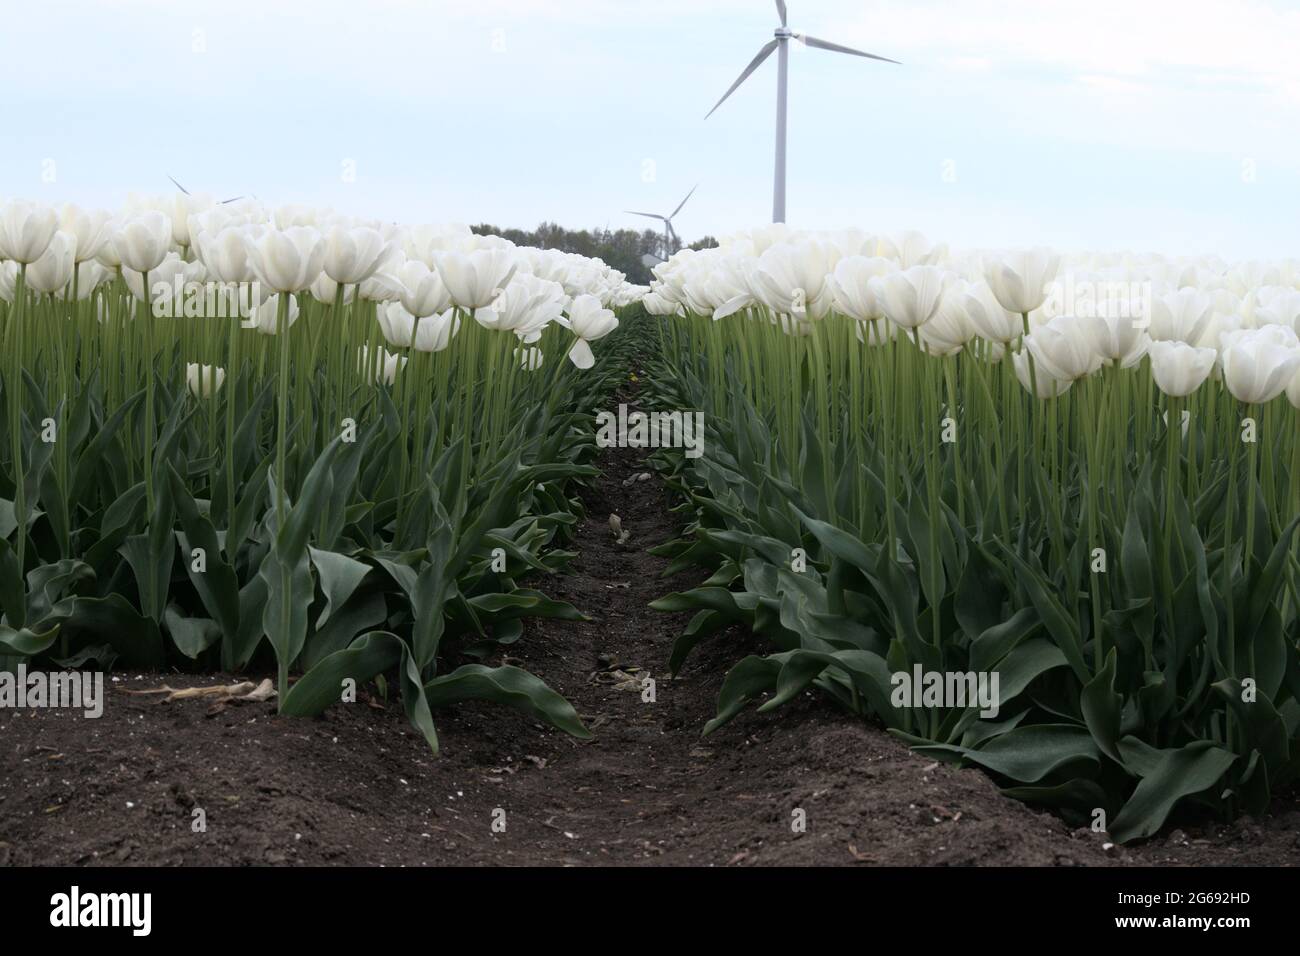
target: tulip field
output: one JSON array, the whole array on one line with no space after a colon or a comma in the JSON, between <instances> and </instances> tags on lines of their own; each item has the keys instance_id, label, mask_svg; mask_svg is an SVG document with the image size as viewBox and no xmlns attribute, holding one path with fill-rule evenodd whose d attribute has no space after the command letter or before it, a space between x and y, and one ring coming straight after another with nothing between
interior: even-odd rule
<instances>
[{"instance_id":1,"label":"tulip field","mask_svg":"<svg viewBox=\"0 0 1300 956\"><path fill-rule=\"evenodd\" d=\"M590 344L608 334L641 292L600 262L472 236L465 227L379 227L285 207L269 218L255 202L221 205L188 196L138 201L117 215L12 202L0 210L0 316L4 329L4 433L0 458L0 662L203 671L272 670L281 713L310 716L340 698L340 686L396 673L409 719L437 751L430 706L472 697L500 701L580 737L588 734L570 705L538 678L518 668L471 663L440 671L443 638L450 636L460 658L479 659L519 638L526 617L580 618L579 611L517 581L563 565L565 536L579 506L567 490L573 479L592 473L588 403L617 366L598 362Z\"/></svg>"},{"instance_id":2,"label":"tulip field","mask_svg":"<svg viewBox=\"0 0 1300 956\"><path fill-rule=\"evenodd\" d=\"M720 629L739 622L767 639L771 653L746 656L728 673L709 732L739 717L747 706L773 711L810 690L876 722L931 759L984 768L1012 795L1129 841L1155 834L1177 806L1226 818L1263 812L1300 770L1300 541L1300 262L1250 263L1096 255L1063 259L1047 251L955 255L913 233L892 239L856 232L808 234L773 227L733 236L716 249L681 252L659 268L645 306L662 319L663 354L653 381L661 404L705 411L708 453L697 461L660 452L673 483L689 498L693 520L679 539L658 549L678 567L704 566L708 581L655 602L660 610L694 612L672 655L674 668ZM899 693L900 675L996 675L993 700Z\"/></svg>"},{"instance_id":3,"label":"tulip field","mask_svg":"<svg viewBox=\"0 0 1300 956\"><path fill-rule=\"evenodd\" d=\"M687 669L706 642L730 655L712 721L689 727L692 738L815 698L834 719L882 726L928 761L981 769L1003 793L1126 844L1153 836L1174 819L1257 816L1294 783L1300 763L1300 265L1035 250L955 252L919 236L761 228L671 255L643 288L595 258L520 246L458 226L393 225L310 208L180 196L135 198L113 213L11 201L0 206L0 672L22 666L167 675L268 675L265 702L286 718L320 716L360 685L397 700L428 754L440 751L434 713L474 699L507 706L569 743L603 733L572 701L514 656L542 618L554 652L599 609L547 596L574 560L586 489L602 471L596 421L632 393L648 411L702 415L703 443L645 453L681 507L671 540L649 540L611 513L611 555L649 551L669 574L692 571L697 586L611 580L600 591L643 589L632 627L687 611L687 628L644 668ZM639 459L621 489L648 487Z\"/></svg>"}]
</instances>

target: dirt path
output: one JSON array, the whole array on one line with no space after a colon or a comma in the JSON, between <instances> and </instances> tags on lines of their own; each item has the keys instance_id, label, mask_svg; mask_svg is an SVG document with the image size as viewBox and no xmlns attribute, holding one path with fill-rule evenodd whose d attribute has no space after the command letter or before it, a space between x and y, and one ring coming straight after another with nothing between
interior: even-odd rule
<instances>
[{"instance_id":1,"label":"dirt path","mask_svg":"<svg viewBox=\"0 0 1300 956\"><path fill-rule=\"evenodd\" d=\"M657 614L645 605L671 588L689 587L699 575L663 581L664 561L644 551L676 534L675 503L657 479L629 482L646 469L640 451L612 449L601 455L602 477L582 495L589 513L578 529L572 572L542 580L540 588L585 610L591 622L533 622L511 656L572 701L597 737L580 743L512 712L477 703L435 713L444 753L432 758L395 704L337 706L317 721L279 718L270 704L248 704L210 715L202 702L164 703L114 692L99 721L57 711L0 712L0 863L167 864L327 863L361 865L620 864L1051 864L1300 862L1300 804L1293 794L1265 821L1179 830L1144 848L1106 851L1100 838L1002 797L988 778L975 770L953 770L914 756L884 733L842 716L811 697L771 717L748 713L706 740L700 738L727 666L754 646L752 636L732 630L697 651L678 680L669 679L665 661L686 616ZM115 689L218 681L147 675L119 679ZM645 702L636 679L620 689L615 669L655 679L655 702ZM608 526L614 512L632 537L620 546ZM792 832L795 809L804 811L807 832ZM207 830L194 833L195 810L203 810Z\"/></svg>"}]
</instances>

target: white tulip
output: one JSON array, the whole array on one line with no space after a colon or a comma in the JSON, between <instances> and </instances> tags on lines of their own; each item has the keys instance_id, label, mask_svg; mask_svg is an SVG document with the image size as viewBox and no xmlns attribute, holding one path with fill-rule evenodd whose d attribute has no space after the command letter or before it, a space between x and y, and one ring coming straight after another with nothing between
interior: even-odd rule
<instances>
[{"instance_id":1,"label":"white tulip","mask_svg":"<svg viewBox=\"0 0 1300 956\"><path fill-rule=\"evenodd\" d=\"M265 227L258 232L247 232L243 234L250 267L257 279L275 293L294 293L307 290L322 272L325 251L323 239L315 229L303 226L292 226L282 231Z\"/></svg>"},{"instance_id":2,"label":"white tulip","mask_svg":"<svg viewBox=\"0 0 1300 956\"><path fill-rule=\"evenodd\" d=\"M1060 379L1053 376L1046 370L1036 366L1031 369L1031 352L1027 348L1013 354L1012 359L1015 372L1023 387L1040 399L1054 398L1068 391L1074 382L1069 379Z\"/></svg>"},{"instance_id":3,"label":"white tulip","mask_svg":"<svg viewBox=\"0 0 1300 956\"><path fill-rule=\"evenodd\" d=\"M113 238L113 245L122 267L141 273L153 271L160 265L170 249L171 241L171 223L162 212L152 211L126 221Z\"/></svg>"},{"instance_id":4,"label":"white tulip","mask_svg":"<svg viewBox=\"0 0 1300 956\"><path fill-rule=\"evenodd\" d=\"M404 308L400 302L393 302L379 307L377 317L386 341L391 345L403 348L413 348L421 352L439 352L447 348L453 336L460 330L460 320L450 308L441 315L415 317Z\"/></svg>"},{"instance_id":5,"label":"white tulip","mask_svg":"<svg viewBox=\"0 0 1300 956\"><path fill-rule=\"evenodd\" d=\"M187 363L186 370L186 381L188 389L195 398L209 398L222 387L226 374L224 369L210 365L200 365L196 363Z\"/></svg>"},{"instance_id":6,"label":"white tulip","mask_svg":"<svg viewBox=\"0 0 1300 956\"><path fill-rule=\"evenodd\" d=\"M386 242L378 230L362 227L349 229L336 225L328 231L324 238L323 269L326 275L337 282L349 285L359 284L376 273L395 249L393 244Z\"/></svg>"},{"instance_id":7,"label":"white tulip","mask_svg":"<svg viewBox=\"0 0 1300 956\"><path fill-rule=\"evenodd\" d=\"M436 269L431 269L423 262L417 259L410 259L396 273L396 277L401 284L399 296L402 305L409 313L422 318L446 311L452 304L450 295Z\"/></svg>"},{"instance_id":8,"label":"white tulip","mask_svg":"<svg viewBox=\"0 0 1300 956\"><path fill-rule=\"evenodd\" d=\"M839 254L835 246L830 243L809 239L770 246L758 259L748 277L753 298L778 314L810 319L821 319L829 312L832 304L827 279Z\"/></svg>"},{"instance_id":9,"label":"white tulip","mask_svg":"<svg viewBox=\"0 0 1300 956\"><path fill-rule=\"evenodd\" d=\"M1160 391L1172 397L1179 398L1188 396L1203 384L1213 369L1218 355L1214 349L1196 347L1177 340L1159 340L1151 342L1148 348L1153 379Z\"/></svg>"},{"instance_id":10,"label":"white tulip","mask_svg":"<svg viewBox=\"0 0 1300 956\"><path fill-rule=\"evenodd\" d=\"M203 262L210 274L217 282L251 282L256 277L249 259L248 244L249 233L246 227L226 227L215 233L203 232L197 234L195 241L195 252L199 260Z\"/></svg>"},{"instance_id":11,"label":"white tulip","mask_svg":"<svg viewBox=\"0 0 1300 956\"><path fill-rule=\"evenodd\" d=\"M577 339L567 355L575 366L581 369L589 369L595 364L595 357L588 343L598 340L613 331L619 324L612 311L603 308L597 299L590 295L576 297L570 308L567 322Z\"/></svg>"},{"instance_id":12,"label":"white tulip","mask_svg":"<svg viewBox=\"0 0 1300 956\"><path fill-rule=\"evenodd\" d=\"M398 370L408 364L405 357L390 353L381 348L372 355L368 346L361 346L358 350L358 370L369 383L390 385L394 384Z\"/></svg>"},{"instance_id":13,"label":"white tulip","mask_svg":"<svg viewBox=\"0 0 1300 956\"><path fill-rule=\"evenodd\" d=\"M27 267L26 280L28 288L35 293L52 294L62 292L69 284L73 276L75 266L76 238L73 233L60 230L56 232L41 256Z\"/></svg>"},{"instance_id":14,"label":"white tulip","mask_svg":"<svg viewBox=\"0 0 1300 956\"><path fill-rule=\"evenodd\" d=\"M1094 315L1079 320L1085 334L1090 340L1093 349L1105 362L1129 368L1139 363L1146 352L1150 339L1142 324L1142 320L1121 316Z\"/></svg>"},{"instance_id":15,"label":"white tulip","mask_svg":"<svg viewBox=\"0 0 1300 956\"><path fill-rule=\"evenodd\" d=\"M21 201L11 201L0 207L0 259L7 259L22 264L34 263L44 255L60 225L54 211L42 205Z\"/></svg>"},{"instance_id":16,"label":"white tulip","mask_svg":"<svg viewBox=\"0 0 1300 956\"><path fill-rule=\"evenodd\" d=\"M833 303L837 311L860 322L867 322L883 318L884 314L871 285L871 279L897 271L897 266L891 259L856 255L839 260L828 280Z\"/></svg>"},{"instance_id":17,"label":"white tulip","mask_svg":"<svg viewBox=\"0 0 1300 956\"><path fill-rule=\"evenodd\" d=\"M310 286L309 291L313 298L322 304L334 306L340 285L323 272ZM354 297L355 287L344 286L344 304L350 304Z\"/></svg>"},{"instance_id":18,"label":"white tulip","mask_svg":"<svg viewBox=\"0 0 1300 956\"><path fill-rule=\"evenodd\" d=\"M244 329L254 329L263 335L277 335L279 330L279 307L281 294L273 294L261 303L251 307L242 325ZM289 294L286 319L286 328L291 327L297 320L300 310L295 296Z\"/></svg>"},{"instance_id":19,"label":"white tulip","mask_svg":"<svg viewBox=\"0 0 1300 956\"><path fill-rule=\"evenodd\" d=\"M1210 297L1192 289L1182 289L1176 292L1154 298L1151 303L1152 309L1148 333L1154 341L1178 341L1194 344L1199 341L1213 318L1213 302Z\"/></svg>"},{"instance_id":20,"label":"white tulip","mask_svg":"<svg viewBox=\"0 0 1300 956\"><path fill-rule=\"evenodd\" d=\"M1006 310L995 296L987 280L970 284L966 291L964 302L968 318L982 337L996 343L1007 344L1023 335L1023 316Z\"/></svg>"},{"instance_id":21,"label":"white tulip","mask_svg":"<svg viewBox=\"0 0 1300 956\"><path fill-rule=\"evenodd\" d=\"M1054 280L1060 267L1060 256L1047 249L1038 248L1010 253L985 261L985 277L996 299L1007 311L1023 315L1039 308L1046 300L1049 284Z\"/></svg>"},{"instance_id":22,"label":"white tulip","mask_svg":"<svg viewBox=\"0 0 1300 956\"><path fill-rule=\"evenodd\" d=\"M1300 340L1293 329L1286 326L1270 325L1257 330L1241 330L1223 333L1221 340L1224 383L1229 392L1242 403L1251 404L1268 402L1282 394L1300 369Z\"/></svg>"},{"instance_id":23,"label":"white tulip","mask_svg":"<svg viewBox=\"0 0 1300 956\"><path fill-rule=\"evenodd\" d=\"M919 328L932 319L937 312L953 276L938 267L927 265L918 265L903 271L891 273L870 280L882 312L894 323L905 329Z\"/></svg>"},{"instance_id":24,"label":"white tulip","mask_svg":"<svg viewBox=\"0 0 1300 956\"><path fill-rule=\"evenodd\" d=\"M437 254L435 260L436 268L454 304L465 310L472 310L489 306L507 285L517 270L519 260L515 250L511 248L476 249L470 252L449 251Z\"/></svg>"},{"instance_id":25,"label":"white tulip","mask_svg":"<svg viewBox=\"0 0 1300 956\"><path fill-rule=\"evenodd\" d=\"M1024 341L1025 347L1032 353L1038 375L1045 373L1058 380L1071 381L1086 377L1100 368L1104 357L1097 351L1093 337L1085 321L1073 316L1058 316L1039 326Z\"/></svg>"},{"instance_id":26,"label":"white tulip","mask_svg":"<svg viewBox=\"0 0 1300 956\"><path fill-rule=\"evenodd\" d=\"M78 264L93 259L100 254L112 233L111 215L105 210L83 210L72 204L65 204L60 211L60 229L73 234L75 238L75 260Z\"/></svg>"},{"instance_id":27,"label":"white tulip","mask_svg":"<svg viewBox=\"0 0 1300 956\"><path fill-rule=\"evenodd\" d=\"M942 297L938 308L930 320L919 327L919 334L926 350L930 354L943 356L955 354L963 350L966 344L977 336L978 331L970 319L966 308L967 282L959 278L953 278L946 294Z\"/></svg>"},{"instance_id":28,"label":"white tulip","mask_svg":"<svg viewBox=\"0 0 1300 956\"><path fill-rule=\"evenodd\" d=\"M542 351L536 347L527 347L514 349L514 355L521 369L525 371L535 371L542 367L544 359Z\"/></svg>"}]
</instances>

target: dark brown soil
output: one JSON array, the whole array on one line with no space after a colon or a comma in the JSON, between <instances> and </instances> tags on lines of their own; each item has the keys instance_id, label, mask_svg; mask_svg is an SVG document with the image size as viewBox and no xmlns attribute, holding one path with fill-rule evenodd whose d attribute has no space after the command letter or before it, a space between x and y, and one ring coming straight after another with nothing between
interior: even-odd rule
<instances>
[{"instance_id":1,"label":"dark brown soil","mask_svg":"<svg viewBox=\"0 0 1300 956\"><path fill-rule=\"evenodd\" d=\"M471 703L435 714L443 755L432 757L395 703L339 705L318 720L279 718L272 703L232 705L213 715L204 701L165 703L122 690L222 682L171 675L123 676L113 683L102 719L86 720L71 711L0 711L0 864L343 864L352 865L629 864L712 865L1052 865L1300 863L1300 799L1292 792L1265 819L1225 825L1185 825L1141 847L1105 849L1102 839L1002 796L983 773L934 765L883 733L809 698L774 715L746 714L707 739L699 738L727 667L755 646L750 635L731 631L699 649L676 681L665 672L668 653L685 617L649 611L649 600L694 581L660 579L665 562L644 552L676 533L675 503L657 479L623 484L644 469L639 451L608 450L600 462L606 473L584 495L589 514L579 527L572 572L540 581L540 588L583 609L593 621L532 624L511 656L572 701L597 737L581 743L508 710ZM657 700L645 703L636 680L623 690L612 681L618 665L653 675ZM619 546L610 530L609 515L616 512L632 538ZM806 833L791 832L795 809L806 813ZM191 832L196 808L206 812L206 832ZM505 811L505 833L491 828L496 810Z\"/></svg>"}]
</instances>

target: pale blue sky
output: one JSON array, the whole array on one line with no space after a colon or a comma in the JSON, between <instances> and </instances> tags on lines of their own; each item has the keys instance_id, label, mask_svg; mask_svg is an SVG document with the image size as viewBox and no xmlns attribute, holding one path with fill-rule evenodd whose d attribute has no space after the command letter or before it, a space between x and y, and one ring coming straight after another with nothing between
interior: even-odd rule
<instances>
[{"instance_id":1,"label":"pale blue sky","mask_svg":"<svg viewBox=\"0 0 1300 956\"><path fill-rule=\"evenodd\" d=\"M131 191L166 191L169 172L192 190L330 205L341 211L407 221L483 221L529 227L546 218L573 226L643 224L622 209L670 210L696 181L701 188L676 223L683 238L757 225L770 219L775 57L705 123L703 116L778 25L772 0L101 0L6 4L0 43L0 76L6 107L0 140L0 195L115 206ZM1232 258L1300 256L1300 64L1300 1L1207 0L789 0L791 28L905 61L895 66L793 46L791 61L789 222L808 227L917 228L959 246L1051 244L1061 247L1220 253Z\"/></svg>"}]
</instances>

